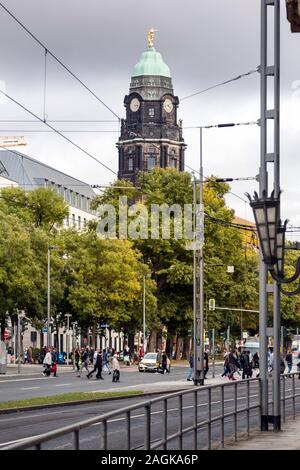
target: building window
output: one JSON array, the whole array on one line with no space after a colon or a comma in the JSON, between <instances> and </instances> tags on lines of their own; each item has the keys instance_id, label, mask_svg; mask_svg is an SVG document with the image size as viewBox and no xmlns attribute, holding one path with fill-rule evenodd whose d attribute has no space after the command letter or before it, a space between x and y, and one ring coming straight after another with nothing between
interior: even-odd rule
<instances>
[{"instance_id":1,"label":"building window","mask_svg":"<svg viewBox=\"0 0 300 470\"><path fill-rule=\"evenodd\" d=\"M82 217L78 216L78 228L80 231L81 227L81 218Z\"/></svg>"},{"instance_id":2,"label":"building window","mask_svg":"<svg viewBox=\"0 0 300 470\"><path fill-rule=\"evenodd\" d=\"M177 169L177 161L178 161L177 157L176 150L172 149L174 150L171 150L169 158L169 167Z\"/></svg>"},{"instance_id":3,"label":"building window","mask_svg":"<svg viewBox=\"0 0 300 470\"><path fill-rule=\"evenodd\" d=\"M75 214L72 214L72 224L74 228L76 225Z\"/></svg>"},{"instance_id":4,"label":"building window","mask_svg":"<svg viewBox=\"0 0 300 470\"><path fill-rule=\"evenodd\" d=\"M87 222L85 217L83 221L84 225L84 229L86 229L87 223Z\"/></svg>"},{"instance_id":5,"label":"building window","mask_svg":"<svg viewBox=\"0 0 300 470\"><path fill-rule=\"evenodd\" d=\"M156 164L156 156L152 154L150 154L149 156L148 154L147 163L147 170L149 170L149 171L155 168Z\"/></svg>"},{"instance_id":6,"label":"building window","mask_svg":"<svg viewBox=\"0 0 300 470\"><path fill-rule=\"evenodd\" d=\"M153 118L155 115L155 109L153 108L149 108L149 117Z\"/></svg>"}]
</instances>

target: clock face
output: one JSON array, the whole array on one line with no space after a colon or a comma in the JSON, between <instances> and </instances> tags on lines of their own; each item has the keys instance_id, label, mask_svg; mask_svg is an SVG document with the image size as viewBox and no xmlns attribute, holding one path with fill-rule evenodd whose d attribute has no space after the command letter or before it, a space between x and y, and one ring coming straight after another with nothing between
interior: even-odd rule
<instances>
[{"instance_id":1,"label":"clock face","mask_svg":"<svg viewBox=\"0 0 300 470\"><path fill-rule=\"evenodd\" d=\"M170 113L173 109L173 105L172 101L168 98L164 101L163 107L164 105L164 110L168 113Z\"/></svg>"},{"instance_id":2,"label":"clock face","mask_svg":"<svg viewBox=\"0 0 300 470\"><path fill-rule=\"evenodd\" d=\"M140 107L140 103L138 99L137 98L133 98L130 103L130 108L132 112L137 112Z\"/></svg>"}]
</instances>

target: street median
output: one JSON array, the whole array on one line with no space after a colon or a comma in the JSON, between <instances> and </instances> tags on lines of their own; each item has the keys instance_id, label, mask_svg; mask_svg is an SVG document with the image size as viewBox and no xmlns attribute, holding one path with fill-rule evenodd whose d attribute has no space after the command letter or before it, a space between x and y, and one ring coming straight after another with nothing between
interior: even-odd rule
<instances>
[{"instance_id":1,"label":"street median","mask_svg":"<svg viewBox=\"0 0 300 470\"><path fill-rule=\"evenodd\" d=\"M123 391L101 392L75 392L43 397L36 397L27 399L11 401L7 401L0 403L0 414L9 413L17 411L22 411L39 409L55 407L59 406L85 404L85 403L127 398L138 395L139 396L144 395L143 391L137 390Z\"/></svg>"}]
</instances>

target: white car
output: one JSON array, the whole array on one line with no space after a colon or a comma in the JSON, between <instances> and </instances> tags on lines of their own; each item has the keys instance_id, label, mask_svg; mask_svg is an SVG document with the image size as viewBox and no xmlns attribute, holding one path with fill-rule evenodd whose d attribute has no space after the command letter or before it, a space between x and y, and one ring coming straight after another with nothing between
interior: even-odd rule
<instances>
[{"instance_id":1,"label":"white car","mask_svg":"<svg viewBox=\"0 0 300 470\"><path fill-rule=\"evenodd\" d=\"M138 368L139 372L144 372L148 371L157 372L161 372L162 370L161 363L159 362L160 358L158 356L160 355L157 353L147 353L144 357L140 362ZM170 372L170 361L167 357L167 371Z\"/></svg>"}]
</instances>

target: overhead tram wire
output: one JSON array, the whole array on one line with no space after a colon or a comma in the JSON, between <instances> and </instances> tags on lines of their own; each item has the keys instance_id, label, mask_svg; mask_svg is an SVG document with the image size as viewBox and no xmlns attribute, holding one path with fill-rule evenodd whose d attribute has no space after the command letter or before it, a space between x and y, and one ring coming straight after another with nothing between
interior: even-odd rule
<instances>
[{"instance_id":1,"label":"overhead tram wire","mask_svg":"<svg viewBox=\"0 0 300 470\"><path fill-rule=\"evenodd\" d=\"M111 113L120 121L121 119L103 100L84 83L75 73L71 71L69 67L68 67L53 53L25 26L7 7L0 2L0 8L1 6L11 18L19 24L26 32L29 35L48 53L45 55L49 55L55 60L77 81L95 98Z\"/></svg>"},{"instance_id":2,"label":"overhead tram wire","mask_svg":"<svg viewBox=\"0 0 300 470\"><path fill-rule=\"evenodd\" d=\"M257 68L250 71L227 80L214 85L207 88L181 98L180 99L181 102L188 99L199 95L230 83L241 79L247 77L251 75L259 72L260 68L258 65Z\"/></svg>"},{"instance_id":3,"label":"overhead tram wire","mask_svg":"<svg viewBox=\"0 0 300 470\"><path fill-rule=\"evenodd\" d=\"M109 171L115 175L117 175L117 172L116 172L110 168L105 164L96 158L96 157L80 146L63 134L58 130L52 126L47 122L45 122L38 116L30 110L13 98L2 90L0 88L0 93L7 98L17 105L32 116L42 123L48 127L57 134L70 143L75 147L94 160Z\"/></svg>"}]
</instances>

